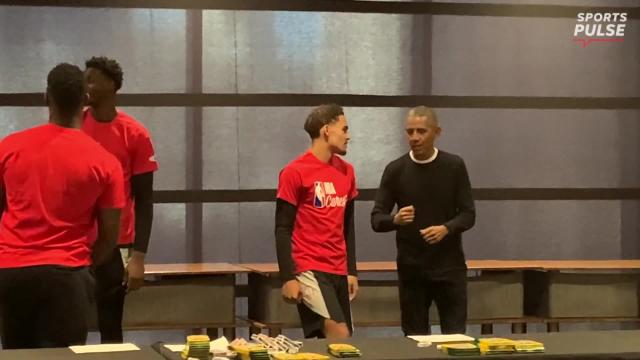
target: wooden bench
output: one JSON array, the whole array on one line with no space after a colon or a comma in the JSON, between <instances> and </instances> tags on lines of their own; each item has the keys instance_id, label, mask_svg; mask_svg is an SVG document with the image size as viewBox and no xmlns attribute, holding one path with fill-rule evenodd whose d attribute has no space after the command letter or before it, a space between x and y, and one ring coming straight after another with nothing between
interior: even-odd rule
<instances>
[{"instance_id":1,"label":"wooden bench","mask_svg":"<svg viewBox=\"0 0 640 360\"><path fill-rule=\"evenodd\" d=\"M468 262L468 268L476 274L468 279L469 299L480 299L469 302L468 316L470 324L481 324L483 333L493 333L493 324L511 324L513 333L526 332L526 323L535 321L524 316L523 309L524 295L522 270L539 269L531 264L514 261L482 260ZM272 335L278 334L284 328L294 328L300 326L295 306L283 302L281 296L281 283L278 277L278 268L276 263L264 263L260 264L239 264L251 271L248 276L249 286L249 305L247 321L251 324L254 332L265 329ZM365 280L359 280L359 297L352 303L352 310L355 326L400 326L400 310L397 292L397 282L393 280ZM396 262L359 262L357 266L361 279L372 273L396 273ZM433 305L430 310L430 318L434 324L438 322L438 316Z\"/></svg>"},{"instance_id":2,"label":"wooden bench","mask_svg":"<svg viewBox=\"0 0 640 360\"><path fill-rule=\"evenodd\" d=\"M639 286L640 282L640 260L540 260L535 262L541 267L541 271L525 272L525 314L542 318L550 332L559 331L560 323L611 322L621 322L636 323L640 322Z\"/></svg>"},{"instance_id":3,"label":"wooden bench","mask_svg":"<svg viewBox=\"0 0 640 360\"><path fill-rule=\"evenodd\" d=\"M192 329L195 333L200 329L205 329L212 335L216 335L221 327L225 335L231 338L235 337L236 317L236 274L247 273L248 269L227 263L203 263L201 264L147 264L145 274L145 286L126 295L123 319L123 328L130 330L167 329Z\"/></svg>"},{"instance_id":4,"label":"wooden bench","mask_svg":"<svg viewBox=\"0 0 640 360\"><path fill-rule=\"evenodd\" d=\"M514 333L526 332L526 323L546 323L548 331L559 331L559 323L584 322L640 322L638 307L638 275L640 260L468 260L467 265L471 276L469 280L469 324L480 324L483 335L493 333L493 324L510 324ZM248 297L249 308L246 323L254 332L264 329L274 334L285 328L300 327L296 307L285 303L281 300L277 263L251 264L206 263L202 264L148 264L146 270L147 282L141 290L127 294L123 324L126 329L187 329L206 328L211 334L221 328L226 335L233 335L237 322L235 299L239 295ZM400 326L396 280L366 280L367 276L378 274L393 275L396 271L396 262L358 262L361 281L359 295L353 306L355 326ZM248 273L248 286L236 285L236 274ZM433 323L437 323L437 313L432 306L430 317ZM597 291L598 298L584 296Z\"/></svg>"}]
</instances>

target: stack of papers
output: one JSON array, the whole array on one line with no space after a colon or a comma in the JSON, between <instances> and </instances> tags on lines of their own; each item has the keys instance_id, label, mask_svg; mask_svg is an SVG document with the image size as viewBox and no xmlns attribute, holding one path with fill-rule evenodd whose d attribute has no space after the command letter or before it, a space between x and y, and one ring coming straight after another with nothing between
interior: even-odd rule
<instances>
[{"instance_id":1,"label":"stack of papers","mask_svg":"<svg viewBox=\"0 0 640 360\"><path fill-rule=\"evenodd\" d=\"M210 344L210 338L206 335L191 335L187 337L187 343L182 351L181 355L183 359L194 358L200 360L209 360Z\"/></svg>"},{"instance_id":2,"label":"stack of papers","mask_svg":"<svg viewBox=\"0 0 640 360\"><path fill-rule=\"evenodd\" d=\"M329 344L328 347L328 352L332 355L336 357L342 358L349 357L361 357L361 351L352 345L348 344Z\"/></svg>"},{"instance_id":3,"label":"stack of papers","mask_svg":"<svg viewBox=\"0 0 640 360\"><path fill-rule=\"evenodd\" d=\"M490 355L501 354L511 354L516 351L515 344L513 340L502 338L483 338L478 340L478 344L482 354Z\"/></svg>"},{"instance_id":4,"label":"stack of papers","mask_svg":"<svg viewBox=\"0 0 640 360\"><path fill-rule=\"evenodd\" d=\"M282 352L272 353L271 356L274 360L329 360L330 358L329 356L315 353L297 353L293 354Z\"/></svg>"},{"instance_id":5,"label":"stack of papers","mask_svg":"<svg viewBox=\"0 0 640 360\"><path fill-rule=\"evenodd\" d=\"M446 335L418 335L408 336L409 338L419 342L442 343L463 343L474 342L475 340L474 338L466 335L460 334L450 334Z\"/></svg>"},{"instance_id":6,"label":"stack of papers","mask_svg":"<svg viewBox=\"0 0 640 360\"><path fill-rule=\"evenodd\" d=\"M545 351L544 344L536 341L528 340L514 340L515 345L515 349L517 353L539 353Z\"/></svg>"},{"instance_id":7,"label":"stack of papers","mask_svg":"<svg viewBox=\"0 0 640 360\"><path fill-rule=\"evenodd\" d=\"M481 353L479 348L476 344L468 343L446 343L448 344L443 344L438 347L439 350L443 351L449 355L456 356L467 356L480 355Z\"/></svg>"},{"instance_id":8,"label":"stack of papers","mask_svg":"<svg viewBox=\"0 0 640 360\"><path fill-rule=\"evenodd\" d=\"M237 345L231 344L230 347L237 353L241 360L269 360L269 355L267 349L263 345L259 344L255 344Z\"/></svg>"}]
</instances>

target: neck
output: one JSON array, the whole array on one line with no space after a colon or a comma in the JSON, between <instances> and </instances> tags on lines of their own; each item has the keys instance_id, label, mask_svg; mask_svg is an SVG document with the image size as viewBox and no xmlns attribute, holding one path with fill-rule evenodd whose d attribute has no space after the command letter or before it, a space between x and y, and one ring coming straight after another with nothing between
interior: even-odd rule
<instances>
[{"instance_id":1,"label":"neck","mask_svg":"<svg viewBox=\"0 0 640 360\"><path fill-rule=\"evenodd\" d=\"M432 145L429 149L422 154L419 155L414 152L413 153L414 158L421 161L429 159L434 154L435 150L435 149Z\"/></svg>"},{"instance_id":2,"label":"neck","mask_svg":"<svg viewBox=\"0 0 640 360\"><path fill-rule=\"evenodd\" d=\"M320 141L313 141L310 150L314 156L323 162L328 163L331 158L332 154L327 144L319 142Z\"/></svg>"},{"instance_id":3,"label":"neck","mask_svg":"<svg viewBox=\"0 0 640 360\"><path fill-rule=\"evenodd\" d=\"M77 114L70 118L58 116L58 114L50 113L49 119L49 123L55 124L55 125L67 128L73 128L77 129L81 128L80 113Z\"/></svg>"},{"instance_id":4,"label":"neck","mask_svg":"<svg viewBox=\"0 0 640 360\"><path fill-rule=\"evenodd\" d=\"M115 104L115 97L104 101L98 104L91 106L92 115L97 121L104 122L109 122L113 120L116 116L117 112Z\"/></svg>"}]
</instances>

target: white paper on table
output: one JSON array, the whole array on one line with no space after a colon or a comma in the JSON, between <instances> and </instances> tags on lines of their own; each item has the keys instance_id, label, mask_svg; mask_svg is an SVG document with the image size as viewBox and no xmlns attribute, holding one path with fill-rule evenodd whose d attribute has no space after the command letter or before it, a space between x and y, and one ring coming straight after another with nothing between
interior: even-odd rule
<instances>
[{"instance_id":1,"label":"white paper on table","mask_svg":"<svg viewBox=\"0 0 640 360\"><path fill-rule=\"evenodd\" d=\"M134 344L128 343L122 344L105 344L93 345L73 346L69 346L70 350L77 354L94 353L123 352L128 351L138 351L141 349Z\"/></svg>"},{"instance_id":2,"label":"white paper on table","mask_svg":"<svg viewBox=\"0 0 640 360\"><path fill-rule=\"evenodd\" d=\"M222 337L210 342L210 346L211 352L221 353L223 352L227 352L229 344L228 339L227 341L226 337L222 336Z\"/></svg>"},{"instance_id":3,"label":"white paper on table","mask_svg":"<svg viewBox=\"0 0 640 360\"><path fill-rule=\"evenodd\" d=\"M419 342L444 343L455 342L465 342L474 341L475 339L466 335L460 334L449 334L445 335L420 335L409 336L407 337Z\"/></svg>"},{"instance_id":4,"label":"white paper on table","mask_svg":"<svg viewBox=\"0 0 640 360\"><path fill-rule=\"evenodd\" d=\"M184 344L166 344L163 346L173 352L182 352L185 346Z\"/></svg>"}]
</instances>

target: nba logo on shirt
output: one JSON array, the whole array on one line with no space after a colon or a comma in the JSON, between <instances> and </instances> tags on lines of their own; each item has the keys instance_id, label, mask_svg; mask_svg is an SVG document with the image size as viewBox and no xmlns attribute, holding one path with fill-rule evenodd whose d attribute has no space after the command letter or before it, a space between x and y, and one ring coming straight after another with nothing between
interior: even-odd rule
<instances>
[{"instance_id":1,"label":"nba logo on shirt","mask_svg":"<svg viewBox=\"0 0 640 360\"><path fill-rule=\"evenodd\" d=\"M313 204L315 208L324 208L327 204L326 200L328 195L335 195L336 193L335 188L332 182L325 182L315 181L314 184L314 197Z\"/></svg>"}]
</instances>

